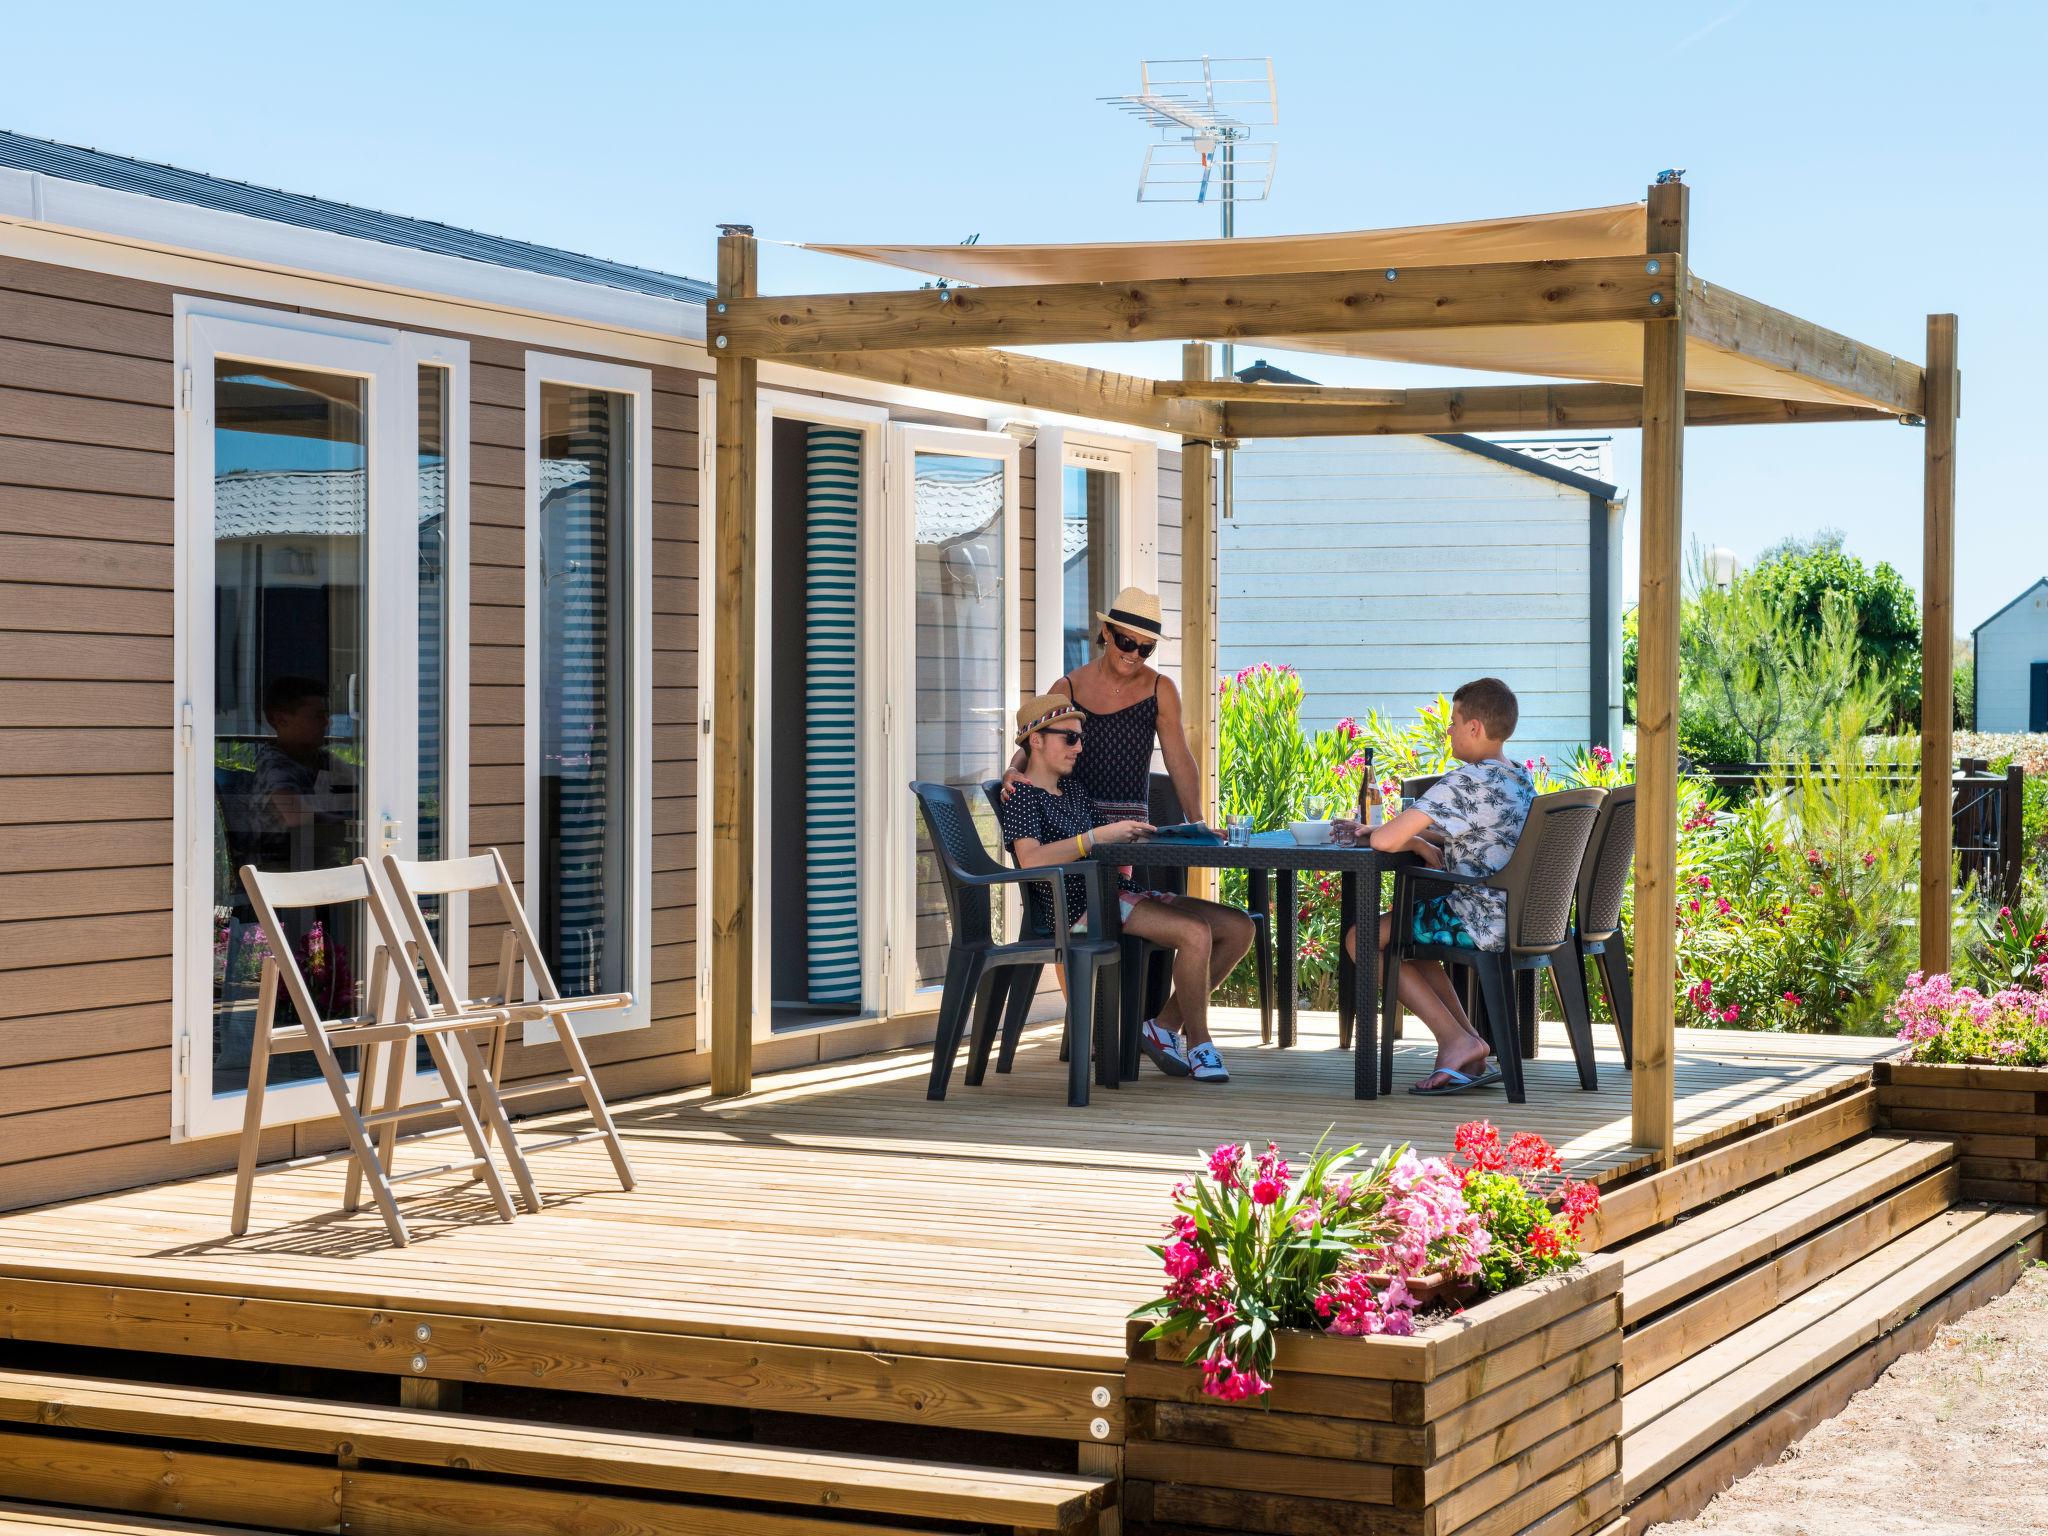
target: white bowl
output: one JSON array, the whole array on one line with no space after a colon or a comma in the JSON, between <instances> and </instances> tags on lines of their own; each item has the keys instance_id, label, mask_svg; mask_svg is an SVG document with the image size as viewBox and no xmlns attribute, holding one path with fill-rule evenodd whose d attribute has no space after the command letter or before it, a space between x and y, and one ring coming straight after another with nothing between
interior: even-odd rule
<instances>
[{"instance_id":1,"label":"white bowl","mask_svg":"<svg viewBox=\"0 0 2048 1536\"><path fill-rule=\"evenodd\" d=\"M1319 845L1329 843L1332 833L1332 822L1328 820L1294 821L1289 823L1288 829L1298 845Z\"/></svg>"}]
</instances>

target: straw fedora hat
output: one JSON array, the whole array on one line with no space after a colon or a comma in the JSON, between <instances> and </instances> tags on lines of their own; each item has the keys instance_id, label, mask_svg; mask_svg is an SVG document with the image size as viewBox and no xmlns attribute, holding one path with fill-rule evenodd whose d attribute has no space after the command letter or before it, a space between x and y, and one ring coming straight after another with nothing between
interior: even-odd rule
<instances>
[{"instance_id":1,"label":"straw fedora hat","mask_svg":"<svg viewBox=\"0 0 2048 1536\"><path fill-rule=\"evenodd\" d=\"M1066 718L1082 716L1086 713L1066 694L1048 693L1025 700L1018 708L1015 719L1016 727L1015 742L1021 746L1034 732L1044 729Z\"/></svg>"},{"instance_id":2,"label":"straw fedora hat","mask_svg":"<svg viewBox=\"0 0 2048 1536\"><path fill-rule=\"evenodd\" d=\"M1098 619L1132 634L1156 640L1163 638L1161 605L1158 596L1132 585L1121 590L1107 611L1098 611Z\"/></svg>"}]
</instances>

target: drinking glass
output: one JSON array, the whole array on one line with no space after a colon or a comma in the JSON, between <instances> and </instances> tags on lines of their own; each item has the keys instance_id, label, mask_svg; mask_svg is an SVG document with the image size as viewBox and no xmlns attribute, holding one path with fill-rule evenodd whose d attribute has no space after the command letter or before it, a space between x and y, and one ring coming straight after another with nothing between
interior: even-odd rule
<instances>
[{"instance_id":1,"label":"drinking glass","mask_svg":"<svg viewBox=\"0 0 2048 1536\"><path fill-rule=\"evenodd\" d=\"M1311 794L1304 798L1304 819L1308 821L1320 821L1325 819L1326 803L1322 796Z\"/></svg>"},{"instance_id":2,"label":"drinking glass","mask_svg":"<svg viewBox=\"0 0 2048 1536\"><path fill-rule=\"evenodd\" d=\"M1231 813L1226 816L1226 841L1231 846L1240 847L1249 846L1252 829L1250 816L1242 813Z\"/></svg>"}]
</instances>

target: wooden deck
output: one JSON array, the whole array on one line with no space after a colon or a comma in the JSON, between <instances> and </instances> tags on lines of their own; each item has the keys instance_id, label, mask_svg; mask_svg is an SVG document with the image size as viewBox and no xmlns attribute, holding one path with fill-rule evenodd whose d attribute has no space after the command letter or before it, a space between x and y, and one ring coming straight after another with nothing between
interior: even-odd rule
<instances>
[{"instance_id":1,"label":"wooden deck","mask_svg":"<svg viewBox=\"0 0 2048 1536\"><path fill-rule=\"evenodd\" d=\"M746 1099L713 1103L701 1090L637 1100L617 1107L641 1187L620 1192L597 1144L544 1156L535 1165L552 1209L505 1225L459 1183L408 1185L413 1247L393 1249L373 1211L341 1215L339 1163L260 1180L250 1234L227 1237L231 1175L196 1179L0 1216L0 1337L27 1280L419 1312L1090 1373L1122 1371L1126 1312L1150 1293L1167 1187L1219 1139L1272 1138L1299 1155L1322 1137L1446 1150L1456 1123L1481 1116L1551 1137L1580 1174L1609 1179L1643 1164L1629 1142L1629 1082L1611 1048L1603 1050L1600 1092L1579 1090L1562 1039L1547 1025L1543 1059L1531 1064L1529 1105L1512 1110L1498 1092L1420 1100L1400 1091L1427 1067L1427 1047L1413 1038L1402 1043L1393 1098L1359 1104L1327 1016L1305 1018L1302 1043L1288 1052L1257 1046L1254 1021L1232 1013L1219 1031L1235 1080L1218 1089L1148 1074L1080 1111L1066 1108L1053 1029L1034 1030L1011 1073L932 1105L923 1096L929 1051L905 1051L767 1076ZM1857 1085L1890 1041L1700 1031L1679 1036L1677 1113L1682 1147L1696 1147ZM1087 1413L1066 1411L1034 1432L1087 1438ZM442 1160L414 1144L400 1166Z\"/></svg>"}]
</instances>

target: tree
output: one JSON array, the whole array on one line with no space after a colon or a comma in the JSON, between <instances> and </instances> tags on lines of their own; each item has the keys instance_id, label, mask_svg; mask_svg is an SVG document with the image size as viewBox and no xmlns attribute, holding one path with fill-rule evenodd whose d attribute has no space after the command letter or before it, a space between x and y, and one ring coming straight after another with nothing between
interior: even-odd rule
<instances>
[{"instance_id":1,"label":"tree","mask_svg":"<svg viewBox=\"0 0 2048 1536\"><path fill-rule=\"evenodd\" d=\"M1819 642L1835 598L1842 599L1852 618L1853 643L1864 659L1877 694L1879 721L1894 727L1913 725L1918 720L1921 694L1921 649L1918 597L1889 562L1880 562L1872 569L1846 551L1840 530L1824 529L1808 539L1788 538L1764 551L1749 574L1766 598L1811 640Z\"/></svg>"}]
</instances>

